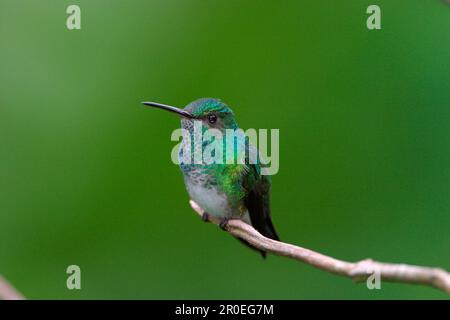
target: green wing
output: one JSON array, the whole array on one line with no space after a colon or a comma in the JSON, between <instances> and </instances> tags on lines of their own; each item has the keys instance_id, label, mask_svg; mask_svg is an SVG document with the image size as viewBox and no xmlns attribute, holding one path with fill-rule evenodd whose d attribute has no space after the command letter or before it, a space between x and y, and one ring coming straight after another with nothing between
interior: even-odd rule
<instances>
[{"instance_id":1,"label":"green wing","mask_svg":"<svg viewBox=\"0 0 450 320\"><path fill-rule=\"evenodd\" d=\"M247 194L244 200L251 219L252 225L263 235L275 240L280 240L276 232L271 219L270 204L270 190L271 182L269 177L261 174L258 165L254 164L249 165L249 170L246 184L243 184L247 191Z\"/></svg>"},{"instance_id":2,"label":"green wing","mask_svg":"<svg viewBox=\"0 0 450 320\"><path fill-rule=\"evenodd\" d=\"M250 216L253 227L263 235L274 240L279 240L278 236L271 219L270 202L270 195L271 181L269 176L265 175L261 175L261 164L258 163L254 164L247 163L247 169L244 177L242 183L243 186L246 191L246 195L244 199L245 204ZM256 148L250 145L251 152L257 152Z\"/></svg>"}]
</instances>

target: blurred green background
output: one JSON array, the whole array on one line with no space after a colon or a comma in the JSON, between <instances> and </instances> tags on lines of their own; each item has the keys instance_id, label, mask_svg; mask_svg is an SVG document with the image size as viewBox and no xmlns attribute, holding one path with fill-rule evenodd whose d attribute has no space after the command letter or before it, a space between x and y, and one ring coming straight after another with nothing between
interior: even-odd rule
<instances>
[{"instance_id":1,"label":"blurred green background","mask_svg":"<svg viewBox=\"0 0 450 320\"><path fill-rule=\"evenodd\" d=\"M450 120L450 7L441 1L375 1L382 9L382 30L369 31L366 27L368 1L215 1L32 1L0 0L0 272L29 298L86 299L191 299L204 298L309 299L316 298L335 299L449 298L445 294L427 287L382 283L382 290L373 290L285 258L271 256L265 261L214 226L202 223L190 208L179 169L170 160L170 133L180 125L176 118L164 112L144 108L139 101L150 100L180 106L201 97L220 97L234 109L241 128L280 128L280 171L273 179L272 205L274 222L282 239L352 262L364 258L450 268ZM66 287L66 268L73 263L82 268L82 291L69 291ZM69 31L66 27L66 7L72 3L81 6L82 30Z\"/></svg>"}]
</instances>

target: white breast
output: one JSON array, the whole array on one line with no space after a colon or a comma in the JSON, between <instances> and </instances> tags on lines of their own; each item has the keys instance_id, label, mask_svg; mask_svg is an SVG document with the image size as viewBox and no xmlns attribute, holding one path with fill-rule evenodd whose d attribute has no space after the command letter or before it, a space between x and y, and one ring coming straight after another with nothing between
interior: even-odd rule
<instances>
[{"instance_id":1,"label":"white breast","mask_svg":"<svg viewBox=\"0 0 450 320\"><path fill-rule=\"evenodd\" d=\"M251 223L250 216L247 210L244 215L234 216L232 211L224 194L220 193L214 188L207 188L200 184L187 183L187 187L190 198L194 201L209 214L219 218L237 218L241 219L250 225Z\"/></svg>"},{"instance_id":2,"label":"white breast","mask_svg":"<svg viewBox=\"0 0 450 320\"><path fill-rule=\"evenodd\" d=\"M225 195L220 193L214 188L208 188L203 185L199 184L195 184L187 183L188 192L192 200L193 200L209 214L213 215L217 217L222 218L230 217L231 213L228 207L228 202Z\"/></svg>"}]
</instances>

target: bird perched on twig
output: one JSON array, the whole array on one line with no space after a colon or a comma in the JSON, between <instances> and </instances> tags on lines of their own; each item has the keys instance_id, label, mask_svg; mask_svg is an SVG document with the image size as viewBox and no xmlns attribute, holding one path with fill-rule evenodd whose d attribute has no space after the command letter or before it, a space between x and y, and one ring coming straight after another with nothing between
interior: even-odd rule
<instances>
[{"instance_id":1,"label":"bird perched on twig","mask_svg":"<svg viewBox=\"0 0 450 320\"><path fill-rule=\"evenodd\" d=\"M181 117L181 127L189 134L183 137L179 154L179 163L190 198L206 211L203 218L206 222L209 214L221 219L223 228L229 219L240 219L250 224L263 235L275 240L280 240L272 223L269 203L271 182L269 176L262 174L258 150L244 137L237 135L233 137L231 155L225 145L230 142L225 139L212 139L199 141L195 139L195 122L200 123L203 135L208 129L215 129L227 137L226 131L235 131L239 129L232 110L224 103L218 99L208 98L202 98L190 103L183 109L163 104L152 102L143 102L144 105L159 108L176 114ZM207 162L203 156L199 162L195 162L192 155L195 151L199 151L203 154L207 148L214 151L224 150L225 161ZM266 252L253 247L241 240L250 247L261 252L262 256L266 257ZM187 155L186 150L190 150L192 154Z\"/></svg>"}]
</instances>

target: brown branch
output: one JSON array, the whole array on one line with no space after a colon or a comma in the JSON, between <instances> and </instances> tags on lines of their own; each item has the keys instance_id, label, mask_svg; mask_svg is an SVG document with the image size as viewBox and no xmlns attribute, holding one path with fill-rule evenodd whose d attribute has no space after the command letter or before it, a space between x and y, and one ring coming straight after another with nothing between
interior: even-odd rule
<instances>
[{"instance_id":1,"label":"brown branch","mask_svg":"<svg viewBox=\"0 0 450 320\"><path fill-rule=\"evenodd\" d=\"M443 269L401 264L384 263L375 261L368 259L353 263L339 260L311 250L290 244L273 240L265 237L248 224L238 219L231 219L225 226L226 231L234 236L245 240L255 247L276 255L288 257L300 261L327 272L350 278L357 282L364 281L375 273L378 273L381 279L387 281L426 285L434 287L450 294L450 274ZM190 202L191 206L199 215L203 217L204 211L192 199ZM220 224L221 220L209 215L207 220L215 224Z\"/></svg>"},{"instance_id":2,"label":"brown branch","mask_svg":"<svg viewBox=\"0 0 450 320\"><path fill-rule=\"evenodd\" d=\"M0 300L23 300L25 299L23 295L19 292L4 278L0 275Z\"/></svg>"}]
</instances>

